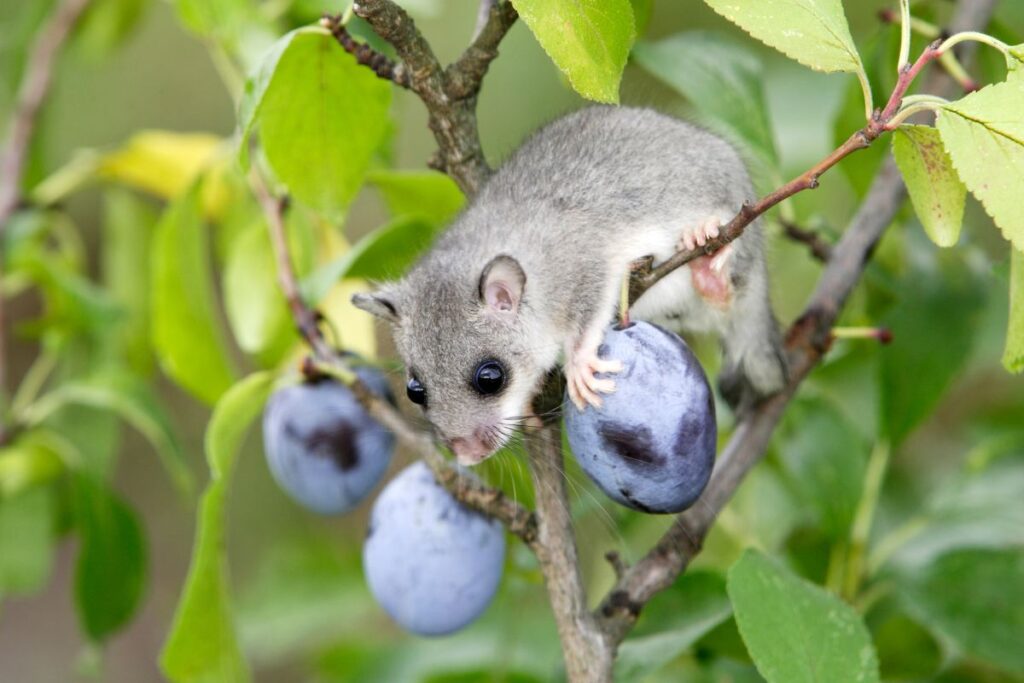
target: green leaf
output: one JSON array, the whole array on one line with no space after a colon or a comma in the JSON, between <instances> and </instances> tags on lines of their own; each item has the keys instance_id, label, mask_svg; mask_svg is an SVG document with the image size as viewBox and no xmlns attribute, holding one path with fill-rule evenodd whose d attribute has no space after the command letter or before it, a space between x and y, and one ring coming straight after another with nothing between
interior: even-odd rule
<instances>
[{"instance_id":1,"label":"green leaf","mask_svg":"<svg viewBox=\"0 0 1024 683\"><path fill-rule=\"evenodd\" d=\"M249 0L173 0L173 4L183 24L192 31L202 36L225 38L234 37L240 26L252 10Z\"/></svg>"},{"instance_id":2,"label":"green leaf","mask_svg":"<svg viewBox=\"0 0 1024 683\"><path fill-rule=\"evenodd\" d=\"M870 682L879 680L878 661L867 629L854 609L821 588L794 575L773 560L754 550L749 550L729 569L727 586L740 632L759 671L771 683L818 683L828 681Z\"/></svg>"},{"instance_id":3,"label":"green leaf","mask_svg":"<svg viewBox=\"0 0 1024 683\"><path fill-rule=\"evenodd\" d=\"M54 479L64 471L64 464L58 451L54 448L52 443L41 430L34 430L18 437L15 442L0 449L0 498L12 497Z\"/></svg>"},{"instance_id":4,"label":"green leaf","mask_svg":"<svg viewBox=\"0 0 1024 683\"><path fill-rule=\"evenodd\" d=\"M288 33L273 46L256 74L247 84L240 110L243 151L254 124L258 122L264 151L273 170L294 196L316 209L339 212L347 207L360 187L372 156L388 132L388 112L391 96L390 87L338 45L329 33L321 29L305 28Z\"/></svg>"},{"instance_id":5,"label":"green leaf","mask_svg":"<svg viewBox=\"0 0 1024 683\"><path fill-rule=\"evenodd\" d=\"M500 677L496 679L494 670L491 666L476 669L452 672L432 673L420 679L423 683L491 683L496 680L506 683L543 683L551 678L541 678L529 673L503 669Z\"/></svg>"},{"instance_id":6,"label":"green leaf","mask_svg":"<svg viewBox=\"0 0 1024 683\"><path fill-rule=\"evenodd\" d=\"M1024 44L1014 46L1010 48L1010 54L1006 56L1007 66L1007 80L1014 81L1024 81Z\"/></svg>"},{"instance_id":7,"label":"green leaf","mask_svg":"<svg viewBox=\"0 0 1024 683\"><path fill-rule=\"evenodd\" d=\"M880 670L884 681L936 681L935 675L942 664L942 653L939 645L933 635L921 625L902 613L896 613L881 623L873 626L872 631L880 662Z\"/></svg>"},{"instance_id":8,"label":"green leaf","mask_svg":"<svg viewBox=\"0 0 1024 683\"><path fill-rule=\"evenodd\" d=\"M1024 213L1020 209L1020 188L1024 186L1024 79L1016 79L986 87L944 107L938 114L936 125L957 172L965 185L981 202L987 212L1017 250L1024 250Z\"/></svg>"},{"instance_id":9,"label":"green leaf","mask_svg":"<svg viewBox=\"0 0 1024 683\"><path fill-rule=\"evenodd\" d=\"M894 132L892 148L895 160L902 174L915 210L929 238L939 247L951 247L957 243L962 225L966 193L966 188L960 180L944 147L939 132L930 126L904 125Z\"/></svg>"},{"instance_id":10,"label":"green leaf","mask_svg":"<svg viewBox=\"0 0 1024 683\"><path fill-rule=\"evenodd\" d=\"M642 66L686 98L701 115L702 122L749 150L765 172L777 172L778 160L763 89L764 76L761 58L730 39L710 33L693 31L675 35L657 42L640 42L633 48L633 58Z\"/></svg>"},{"instance_id":11,"label":"green leaf","mask_svg":"<svg viewBox=\"0 0 1024 683\"><path fill-rule=\"evenodd\" d=\"M318 538L289 539L287 543L271 547L249 571L252 577L239 592L237 614L238 631L245 652L252 653L259 663L277 663L293 659L296 652L309 651L321 644L337 641L340 634L359 630L378 608L364 586L358 546L354 544L339 545L335 537L325 536Z\"/></svg>"},{"instance_id":12,"label":"green leaf","mask_svg":"<svg viewBox=\"0 0 1024 683\"><path fill-rule=\"evenodd\" d=\"M437 225L445 225L461 210L465 203L465 197L452 179L447 175L433 171L410 171L377 170L369 172L367 179L380 192L393 217L414 216Z\"/></svg>"},{"instance_id":13,"label":"green leaf","mask_svg":"<svg viewBox=\"0 0 1024 683\"><path fill-rule=\"evenodd\" d=\"M317 304L335 283L344 278L355 278L377 280L393 279L401 276L405 271L432 242L440 228L417 217L402 217L371 232L333 262L327 263L304 280L301 286L305 300Z\"/></svg>"},{"instance_id":14,"label":"green leaf","mask_svg":"<svg viewBox=\"0 0 1024 683\"><path fill-rule=\"evenodd\" d=\"M153 366L149 328L150 308L150 292L148 259L153 230L157 217L152 207L131 193L119 188L110 188L105 193L102 249L101 254L103 279L110 296L123 310L124 314L117 324L117 336L124 356L135 370L148 375Z\"/></svg>"},{"instance_id":15,"label":"green leaf","mask_svg":"<svg viewBox=\"0 0 1024 683\"><path fill-rule=\"evenodd\" d=\"M619 99L619 85L629 52L636 35L632 8L629 0L513 0L513 5L545 51L579 94L588 99L601 102L617 103Z\"/></svg>"},{"instance_id":16,"label":"green leaf","mask_svg":"<svg viewBox=\"0 0 1024 683\"><path fill-rule=\"evenodd\" d=\"M615 665L615 680L632 681L643 680L689 649L696 641L723 622L731 615L732 610L722 577L706 572L685 575L667 592L659 595L657 599L645 608L641 623L654 625L621 643Z\"/></svg>"},{"instance_id":17,"label":"green leaf","mask_svg":"<svg viewBox=\"0 0 1024 683\"><path fill-rule=\"evenodd\" d=\"M234 374L217 321L205 230L200 213L198 185L194 185L186 194L169 206L156 229L151 251L152 283L152 332L154 348L164 370L170 378L201 400L212 404L231 385Z\"/></svg>"},{"instance_id":18,"label":"green leaf","mask_svg":"<svg viewBox=\"0 0 1024 683\"><path fill-rule=\"evenodd\" d=\"M263 56L254 72L246 79L237 114L238 128L240 133L238 150L239 160L244 170L248 171L249 165L250 138L255 127L266 94L275 76L277 68L282 56L291 44L295 33L289 33L274 42Z\"/></svg>"},{"instance_id":19,"label":"green leaf","mask_svg":"<svg viewBox=\"0 0 1024 683\"><path fill-rule=\"evenodd\" d=\"M637 36L643 35L648 27L653 11L654 0L630 0L633 12Z\"/></svg>"},{"instance_id":20,"label":"green leaf","mask_svg":"<svg viewBox=\"0 0 1024 683\"><path fill-rule=\"evenodd\" d=\"M983 302L981 285L976 275L952 257L941 272L912 271L899 283L900 295L898 304L884 317L883 322L892 333L893 341L880 352L881 398L878 404L880 419L884 432L894 446L898 446L914 427L930 414L939 402L947 388L966 362L975 338L975 321ZM950 321L943 327L942 344L935 343L936 320Z\"/></svg>"},{"instance_id":21,"label":"green leaf","mask_svg":"<svg viewBox=\"0 0 1024 683\"><path fill-rule=\"evenodd\" d=\"M892 537L901 538L902 542L889 558L878 558L874 560L880 563L884 560L901 572L915 573L935 562L936 558L951 551L972 548L1002 549L1009 547L1024 547L1024 480L1024 463L1019 459L1006 458L979 472L956 471L947 482L930 497L920 518L908 522L906 526L893 532ZM887 542L881 541L877 547L882 548Z\"/></svg>"},{"instance_id":22,"label":"green leaf","mask_svg":"<svg viewBox=\"0 0 1024 683\"><path fill-rule=\"evenodd\" d=\"M192 475L170 421L150 388L133 376L125 373L106 373L89 379L72 381L61 385L42 397L25 411L24 419L30 424L42 422L68 405L78 405L96 408L116 414L142 434L154 448L172 479L179 489L186 493L190 492L193 486Z\"/></svg>"},{"instance_id":23,"label":"green leaf","mask_svg":"<svg viewBox=\"0 0 1024 683\"><path fill-rule=\"evenodd\" d=\"M807 510L784 480L782 475L772 466L763 466L751 471L727 506L730 523L718 525L713 533L727 534L733 538L733 549L725 563L730 563L745 546L755 544L759 547L772 551L780 549L798 527L806 521Z\"/></svg>"},{"instance_id":24,"label":"green leaf","mask_svg":"<svg viewBox=\"0 0 1024 683\"><path fill-rule=\"evenodd\" d=\"M904 599L923 624L943 635L963 651L1014 672L1024 672L1024 650L1021 646L1021 635L1024 631L1024 550L1018 548L1010 551L968 550L946 554L933 563L903 577Z\"/></svg>"},{"instance_id":25,"label":"green leaf","mask_svg":"<svg viewBox=\"0 0 1024 683\"><path fill-rule=\"evenodd\" d=\"M28 245L11 258L11 271L20 271L38 285L45 298L48 321L57 322L75 332L104 332L117 321L119 310L107 292L78 272L78 265L70 262L55 252L37 245Z\"/></svg>"},{"instance_id":26,"label":"green leaf","mask_svg":"<svg viewBox=\"0 0 1024 683\"><path fill-rule=\"evenodd\" d=\"M76 604L84 632L91 640L102 641L122 627L135 611L143 591L147 572L147 554L142 530L134 511L111 491L86 476L77 476L74 484L75 520L81 543L76 567L75 584Z\"/></svg>"},{"instance_id":27,"label":"green leaf","mask_svg":"<svg viewBox=\"0 0 1024 683\"><path fill-rule=\"evenodd\" d=\"M761 41L810 68L825 72L863 72L863 66L850 32L840 0L704 0L711 8Z\"/></svg>"},{"instance_id":28,"label":"green leaf","mask_svg":"<svg viewBox=\"0 0 1024 683\"><path fill-rule=\"evenodd\" d=\"M139 23L147 4L145 0L98 0L91 3L81 18L75 32L75 42L88 53L95 55L104 55L122 43Z\"/></svg>"},{"instance_id":29,"label":"green leaf","mask_svg":"<svg viewBox=\"0 0 1024 683\"><path fill-rule=\"evenodd\" d=\"M1009 372L1018 373L1024 371L1024 251L1011 247L1011 260L1009 294L1010 306L1009 317L1005 348L1002 360L1004 366Z\"/></svg>"},{"instance_id":30,"label":"green leaf","mask_svg":"<svg viewBox=\"0 0 1024 683\"><path fill-rule=\"evenodd\" d=\"M287 305L278 285L275 259L266 224L259 220L246 228L233 242L224 267L223 282L225 311L238 346L247 353L258 355L270 365L278 360L295 338Z\"/></svg>"},{"instance_id":31,"label":"green leaf","mask_svg":"<svg viewBox=\"0 0 1024 683\"><path fill-rule=\"evenodd\" d=\"M263 372L248 376L225 393L215 408L206 432L205 445L211 478L199 506L198 523L192 561L181 600L177 608L172 629L161 655L160 665L164 674L175 683L198 681L243 681L249 678L247 668L239 650L231 605L226 550L226 501L229 479L244 437L251 423L260 413L273 385L273 374Z\"/></svg>"},{"instance_id":32,"label":"green leaf","mask_svg":"<svg viewBox=\"0 0 1024 683\"><path fill-rule=\"evenodd\" d=\"M55 504L53 492L50 488L38 487L15 496L0 498L0 599L8 595L30 594L39 590L48 582L52 570L55 515Z\"/></svg>"},{"instance_id":33,"label":"green leaf","mask_svg":"<svg viewBox=\"0 0 1024 683\"><path fill-rule=\"evenodd\" d=\"M826 535L833 539L844 538L848 535L861 495L869 447L849 422L827 403L820 401L801 401L791 407L786 420L785 438L777 450L803 505L814 512L819 526Z\"/></svg>"}]
</instances>

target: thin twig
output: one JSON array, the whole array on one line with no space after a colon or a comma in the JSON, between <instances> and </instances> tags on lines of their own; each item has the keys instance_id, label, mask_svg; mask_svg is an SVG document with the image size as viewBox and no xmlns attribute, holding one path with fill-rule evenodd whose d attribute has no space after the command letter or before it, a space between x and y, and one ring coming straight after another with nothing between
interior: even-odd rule
<instances>
[{"instance_id":1,"label":"thin twig","mask_svg":"<svg viewBox=\"0 0 1024 683\"><path fill-rule=\"evenodd\" d=\"M946 71L961 87L967 93L974 92L980 88L979 83L973 79L962 65L953 51L947 51L940 57L939 62ZM910 17L909 25L912 31L930 40L949 37L950 32L942 29L935 25L916 17ZM883 9L878 12L879 19L885 23L901 23L901 15L890 9Z\"/></svg>"},{"instance_id":2,"label":"thin twig","mask_svg":"<svg viewBox=\"0 0 1024 683\"><path fill-rule=\"evenodd\" d=\"M611 566L617 579L621 579L625 574L629 567L618 552L614 550L610 550L605 553L605 559Z\"/></svg>"},{"instance_id":3,"label":"thin twig","mask_svg":"<svg viewBox=\"0 0 1024 683\"><path fill-rule=\"evenodd\" d=\"M249 178L255 195L265 215L277 263L277 277L280 289L286 300L299 333L310 345L317 357L330 358L336 354L326 341L319 327L319 315L303 301L298 285L298 280L292 263L285 225L285 214L288 204L287 197L274 198L260 175L254 171Z\"/></svg>"},{"instance_id":4,"label":"thin twig","mask_svg":"<svg viewBox=\"0 0 1024 683\"><path fill-rule=\"evenodd\" d=\"M446 84L446 92L455 99L463 99L476 96L479 90L490 64L498 56L498 46L517 19L518 15L511 3L507 1L497 2L493 0L485 0L481 7L487 6L487 13L471 44L457 60L445 70Z\"/></svg>"},{"instance_id":5,"label":"thin twig","mask_svg":"<svg viewBox=\"0 0 1024 683\"><path fill-rule=\"evenodd\" d=\"M386 55L379 52L366 43L359 42L348 32L340 14L322 16L320 23L324 28L328 29L339 44L356 59L358 63L371 69L379 78L390 81L397 85L406 89L410 88L410 79L408 71L403 63L394 61Z\"/></svg>"},{"instance_id":6,"label":"thin twig","mask_svg":"<svg viewBox=\"0 0 1024 683\"><path fill-rule=\"evenodd\" d=\"M64 0L39 32L28 55L25 69L15 103L6 144L0 156L0 281L3 277L3 242L8 222L17 210L21 199L21 188L29 147L35 131L39 114L51 87L56 59L63 45L88 4L90 0ZM0 397L6 402L6 343L4 305L3 297L0 293Z\"/></svg>"},{"instance_id":7,"label":"thin twig","mask_svg":"<svg viewBox=\"0 0 1024 683\"><path fill-rule=\"evenodd\" d=\"M739 237L749 225L769 210L784 200L806 190L817 188L821 176L847 156L868 146L881 135L891 130L890 126L910 86L924 67L942 54L938 49L942 41L935 41L925 49L916 61L903 69L884 109L875 113L865 127L851 135L844 143L807 171L753 203L745 203L735 217L721 229L720 236L695 249L676 252L671 257L647 270L634 270L631 286L631 296L632 302L668 274L696 258L714 253Z\"/></svg>"},{"instance_id":8,"label":"thin twig","mask_svg":"<svg viewBox=\"0 0 1024 683\"><path fill-rule=\"evenodd\" d=\"M784 230L784 235L789 239L806 245L815 259L822 262L826 262L830 259L833 246L819 235L817 231L805 229L793 222L784 219L779 221Z\"/></svg>"}]
</instances>

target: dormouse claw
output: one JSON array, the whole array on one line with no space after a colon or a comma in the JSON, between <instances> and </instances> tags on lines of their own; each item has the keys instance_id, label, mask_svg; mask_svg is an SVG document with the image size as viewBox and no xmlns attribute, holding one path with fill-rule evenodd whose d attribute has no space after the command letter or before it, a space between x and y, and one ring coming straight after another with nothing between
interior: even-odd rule
<instances>
[{"instance_id":1,"label":"dormouse claw","mask_svg":"<svg viewBox=\"0 0 1024 683\"><path fill-rule=\"evenodd\" d=\"M677 245L677 249L691 251L699 247L705 246L707 242L718 237L720 233L721 221L717 218L710 218L694 228L686 228Z\"/></svg>"}]
</instances>

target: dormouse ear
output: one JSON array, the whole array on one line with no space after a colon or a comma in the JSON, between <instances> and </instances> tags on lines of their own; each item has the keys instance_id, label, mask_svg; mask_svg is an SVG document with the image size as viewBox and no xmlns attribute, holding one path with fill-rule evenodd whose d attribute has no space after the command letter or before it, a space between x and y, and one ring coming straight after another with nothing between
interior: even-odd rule
<instances>
[{"instance_id":1,"label":"dormouse ear","mask_svg":"<svg viewBox=\"0 0 1024 683\"><path fill-rule=\"evenodd\" d=\"M356 307L368 312L377 317L396 324L400 322L400 318L398 308L395 304L395 297L393 292L387 289L376 292L355 293L350 300Z\"/></svg>"},{"instance_id":2,"label":"dormouse ear","mask_svg":"<svg viewBox=\"0 0 1024 683\"><path fill-rule=\"evenodd\" d=\"M526 276L518 261L507 255L499 255L490 261L484 268L481 274L479 286L480 301L493 311L503 314L515 314L518 310L523 294L526 281Z\"/></svg>"}]
</instances>

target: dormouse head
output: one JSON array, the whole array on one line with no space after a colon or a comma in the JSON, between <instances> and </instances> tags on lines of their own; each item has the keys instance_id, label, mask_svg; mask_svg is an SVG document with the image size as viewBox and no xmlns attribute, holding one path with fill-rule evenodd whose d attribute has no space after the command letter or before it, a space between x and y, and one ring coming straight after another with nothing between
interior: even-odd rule
<instances>
[{"instance_id":1,"label":"dormouse head","mask_svg":"<svg viewBox=\"0 0 1024 683\"><path fill-rule=\"evenodd\" d=\"M355 294L353 304L391 323L397 348L407 368L407 398L420 406L428 420L463 465L476 465L504 445L530 412L530 402L549 368L555 364L558 348L543 333L541 321L530 301L528 275L518 260L507 254L498 255L474 268L452 264L434 253L421 262L401 281L384 285L372 293Z\"/></svg>"}]
</instances>

